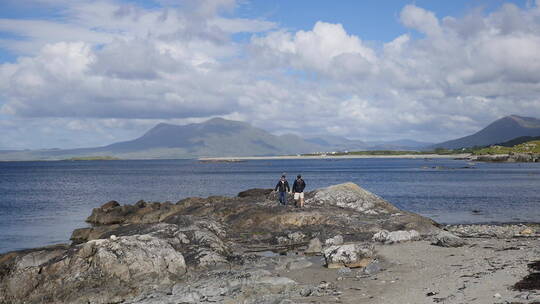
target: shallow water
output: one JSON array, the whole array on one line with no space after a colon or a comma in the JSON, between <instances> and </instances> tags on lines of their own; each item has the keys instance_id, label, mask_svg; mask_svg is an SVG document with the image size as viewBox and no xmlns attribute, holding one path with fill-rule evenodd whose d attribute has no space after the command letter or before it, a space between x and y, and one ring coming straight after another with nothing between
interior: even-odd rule
<instances>
[{"instance_id":1,"label":"shallow water","mask_svg":"<svg viewBox=\"0 0 540 304\"><path fill-rule=\"evenodd\" d=\"M307 191L317 188L350 181L354 182L375 193L403 209L422 214L442 223L521 222L540 222L540 163L478 163L469 168L467 162L458 160L390 159L362 159L316 160L258 160L234 163L200 163L194 160L91 161L25 162L0 162L0 252L67 242L73 229L85 226L84 220L94 208L110 200L116 200L123 204L136 202L141 199L149 201L177 201L188 196L233 195L250 188L273 188L281 172L287 172L291 183L298 172L303 174L307 184Z\"/></svg>"}]
</instances>

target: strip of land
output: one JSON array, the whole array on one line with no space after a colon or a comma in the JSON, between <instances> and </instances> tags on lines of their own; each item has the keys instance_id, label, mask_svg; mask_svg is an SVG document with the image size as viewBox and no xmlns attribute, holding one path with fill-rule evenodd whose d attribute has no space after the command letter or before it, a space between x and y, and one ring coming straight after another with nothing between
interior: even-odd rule
<instances>
[{"instance_id":1,"label":"strip of land","mask_svg":"<svg viewBox=\"0 0 540 304\"><path fill-rule=\"evenodd\" d=\"M356 155L352 154L344 155L333 155L329 154L323 155L311 155L303 156L305 155L275 156L260 156L238 157L217 157L199 158L200 161L222 161L226 162L228 161L259 160L277 160L300 159L353 159L360 158L364 159L373 158L391 158L414 159L420 159L427 158L431 159L435 158L440 159L466 158L470 156L469 152L461 154L407 154L385 155Z\"/></svg>"}]
</instances>

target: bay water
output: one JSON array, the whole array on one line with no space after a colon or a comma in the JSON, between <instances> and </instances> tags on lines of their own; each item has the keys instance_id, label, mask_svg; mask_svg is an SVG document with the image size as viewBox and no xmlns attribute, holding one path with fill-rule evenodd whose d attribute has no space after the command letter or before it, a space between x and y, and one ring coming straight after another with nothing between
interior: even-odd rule
<instances>
[{"instance_id":1,"label":"bay water","mask_svg":"<svg viewBox=\"0 0 540 304\"><path fill-rule=\"evenodd\" d=\"M540 163L478 163L472 164L462 160L440 159L390 159L375 158L369 159L252 160L244 162L214 163L202 163L195 160L151 160L0 162L0 253L15 250L68 242L73 229L87 226L84 221L92 209L110 200L116 200L122 204L133 204L139 200L176 202L186 197L220 195L233 196L241 191L253 188L273 188L281 174L285 172L291 184L297 174L302 174L307 184L306 191L346 182L353 182L391 202L402 209L418 213L441 223L483 223L540 222Z\"/></svg>"}]
</instances>

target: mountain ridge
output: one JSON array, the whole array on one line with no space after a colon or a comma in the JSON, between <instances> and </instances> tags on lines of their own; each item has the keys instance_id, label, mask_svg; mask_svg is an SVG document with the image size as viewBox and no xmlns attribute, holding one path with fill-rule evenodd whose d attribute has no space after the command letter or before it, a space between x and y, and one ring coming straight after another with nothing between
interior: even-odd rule
<instances>
[{"instance_id":1,"label":"mountain ridge","mask_svg":"<svg viewBox=\"0 0 540 304\"><path fill-rule=\"evenodd\" d=\"M109 156L124 159L173 159L209 157L274 156L279 155L292 155L310 153L369 150L405 150L426 151L425 143L412 140L380 141L369 142L330 135L307 138L306 139L294 134L274 135L265 130L253 126L249 123L218 118L214 118L204 122L181 125L159 123L137 138L100 147L71 149L52 149L9 151L0 151L0 160L48 160L69 159L75 157L98 157ZM540 136L540 119L511 115L496 120L483 129L471 135L430 146L431 149L440 148L458 149L462 147L485 146L505 142L523 136Z\"/></svg>"},{"instance_id":2,"label":"mountain ridge","mask_svg":"<svg viewBox=\"0 0 540 304\"><path fill-rule=\"evenodd\" d=\"M540 136L540 119L532 117L527 117L516 115L514 114L500 118L490 124L484 128L473 134L456 139L447 141L433 145L431 148L436 148L455 149L486 146L509 141L516 138L524 136Z\"/></svg>"}]
</instances>

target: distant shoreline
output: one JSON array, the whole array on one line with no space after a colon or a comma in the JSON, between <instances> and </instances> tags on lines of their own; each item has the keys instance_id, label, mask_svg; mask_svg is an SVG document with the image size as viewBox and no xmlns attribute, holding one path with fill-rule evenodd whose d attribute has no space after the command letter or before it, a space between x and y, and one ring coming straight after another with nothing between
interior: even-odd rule
<instances>
[{"instance_id":1,"label":"distant shoreline","mask_svg":"<svg viewBox=\"0 0 540 304\"><path fill-rule=\"evenodd\" d=\"M437 159L460 158L465 158L470 156L469 152L464 154L450 154L446 155L432 154L414 154L392 155L336 155L314 156L259 156L237 157L208 157L198 158L199 161L204 161L211 162L213 161L220 162L218 161L229 162L251 160L288 160L311 159L353 159L360 158L364 159L373 158L385 158L408 159Z\"/></svg>"}]
</instances>

